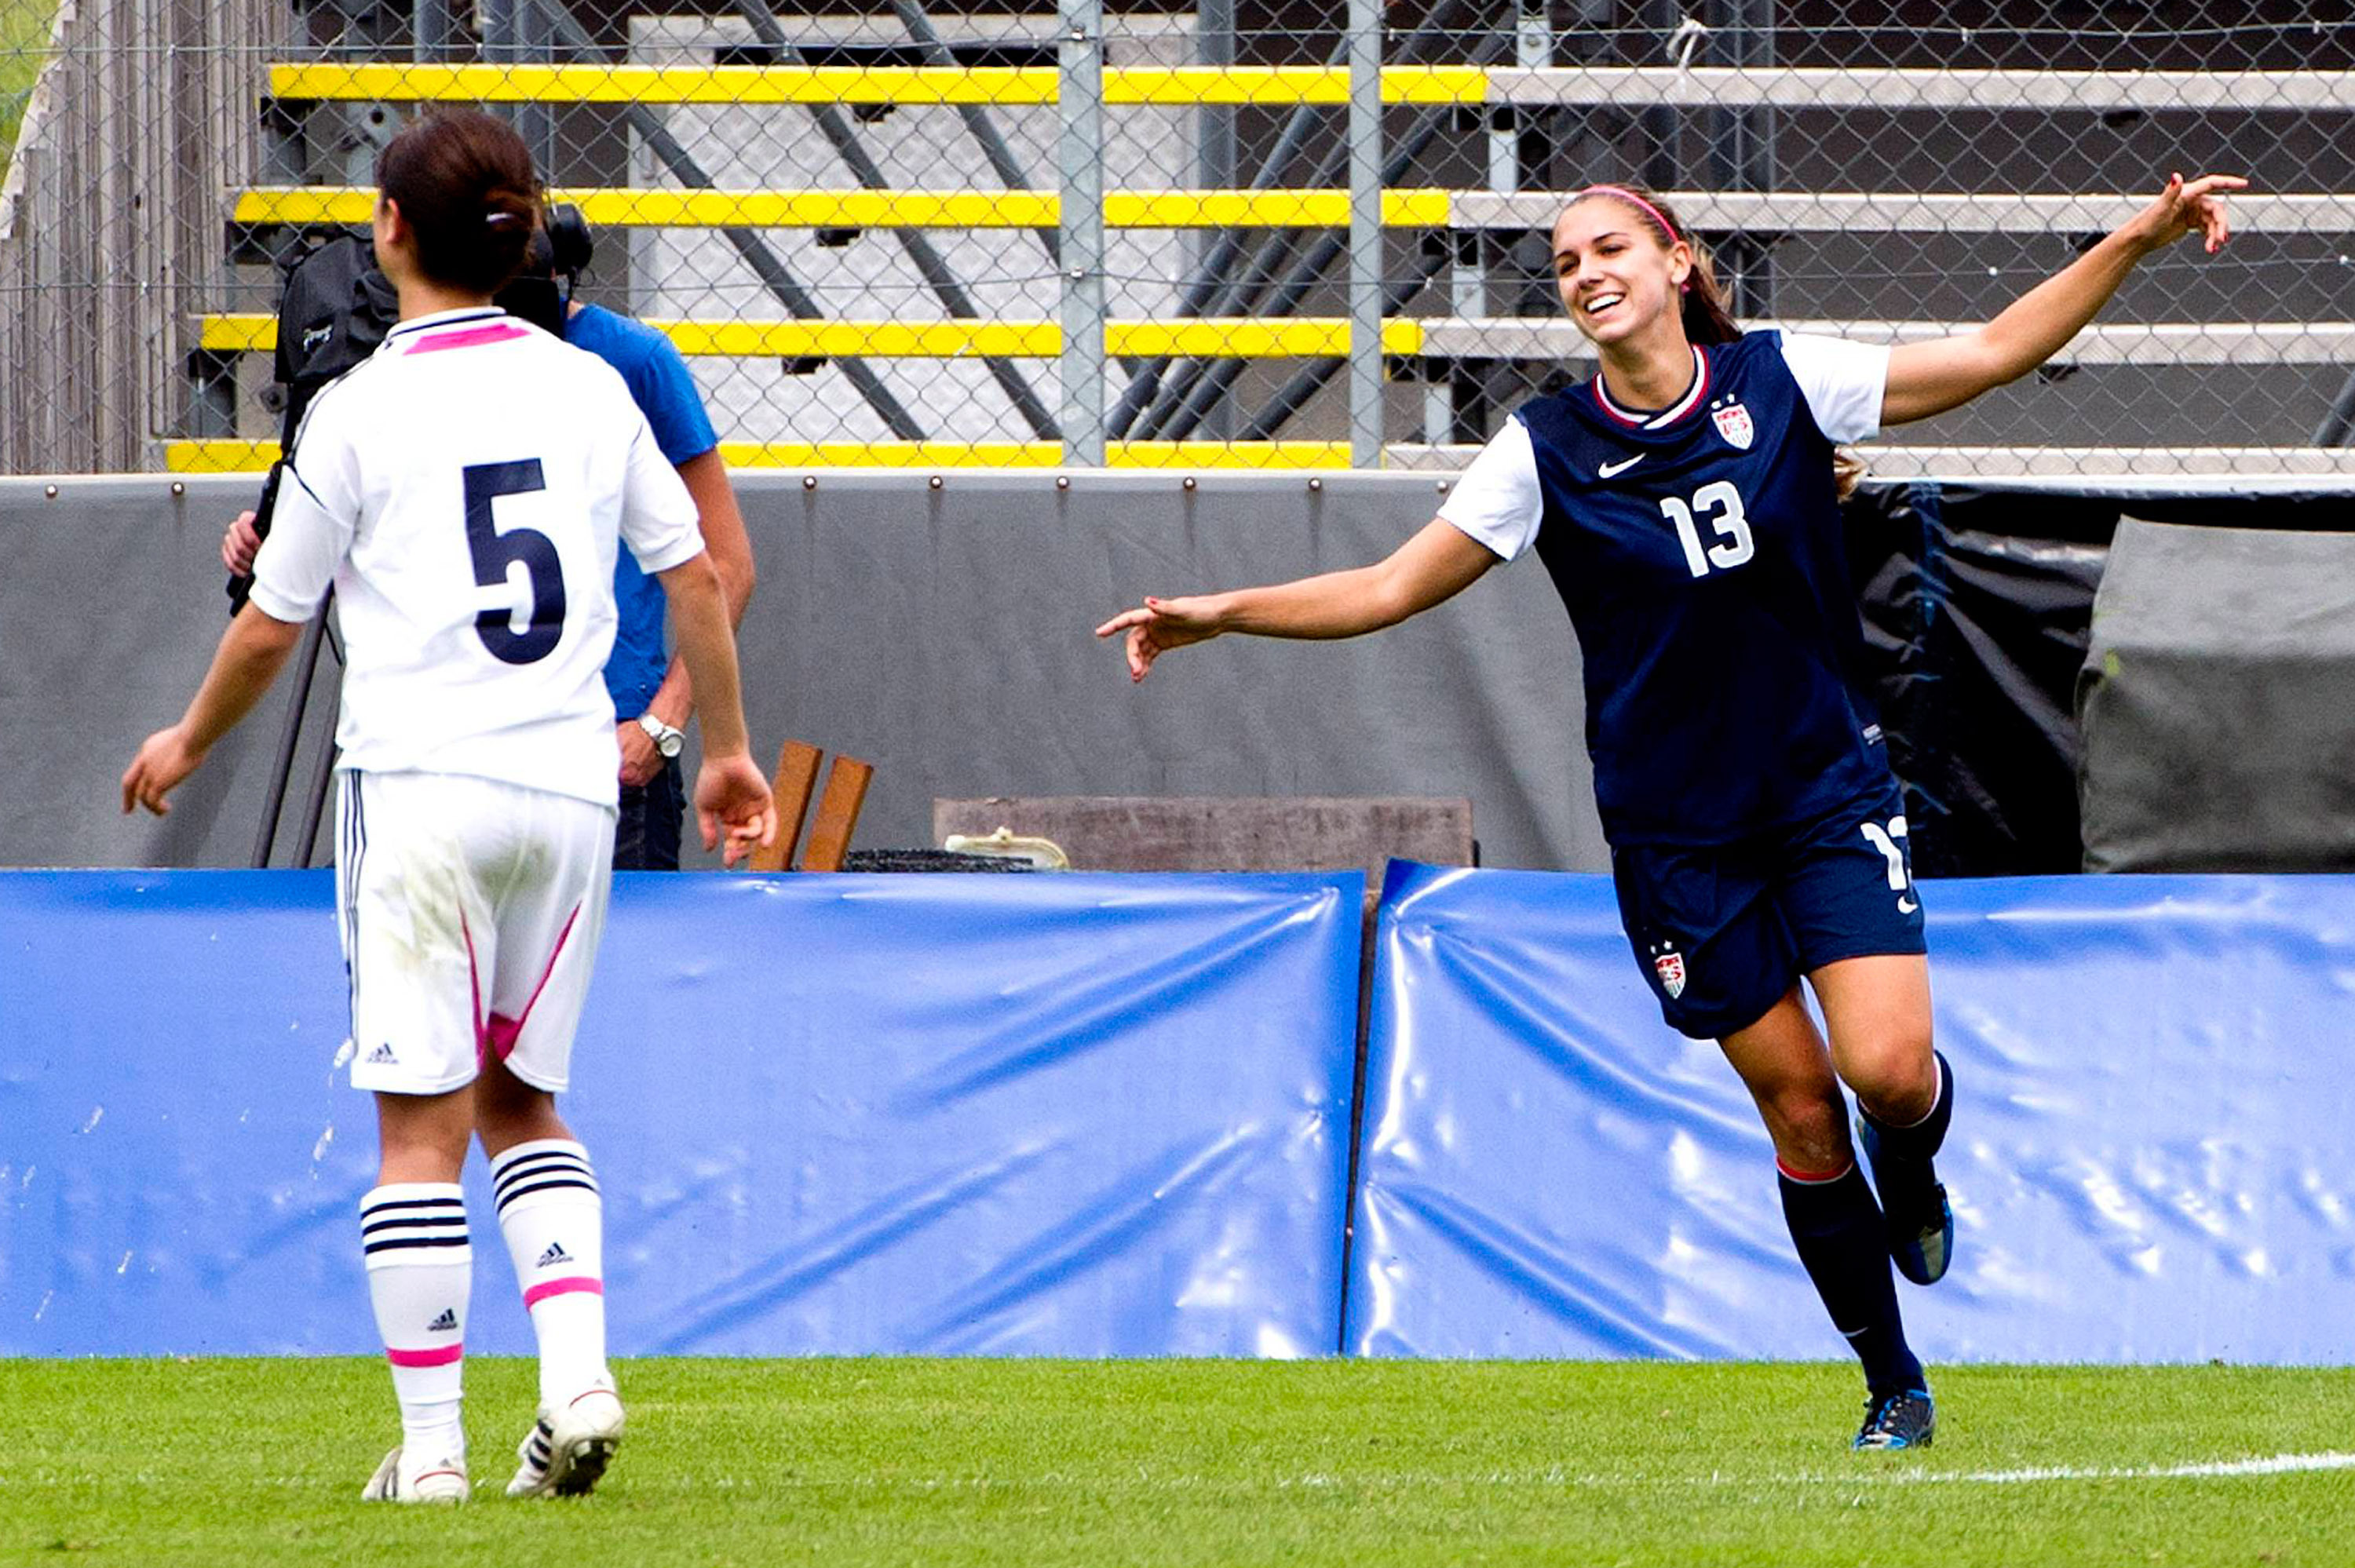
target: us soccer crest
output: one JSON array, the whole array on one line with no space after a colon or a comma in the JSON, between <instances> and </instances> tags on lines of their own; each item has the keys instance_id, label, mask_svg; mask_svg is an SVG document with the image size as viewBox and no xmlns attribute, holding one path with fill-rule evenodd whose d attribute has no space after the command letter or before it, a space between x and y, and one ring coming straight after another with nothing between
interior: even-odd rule
<instances>
[{"instance_id":1,"label":"us soccer crest","mask_svg":"<svg viewBox=\"0 0 2355 1568\"><path fill-rule=\"evenodd\" d=\"M1712 410L1711 416L1716 428L1724 440L1738 450L1749 450L1754 438L1754 424L1748 410L1742 404L1737 402Z\"/></svg>"},{"instance_id":2,"label":"us soccer crest","mask_svg":"<svg viewBox=\"0 0 2355 1568\"><path fill-rule=\"evenodd\" d=\"M1686 985L1687 974L1683 955L1672 949L1657 953L1653 957L1653 966L1664 990L1671 1001L1679 998Z\"/></svg>"}]
</instances>

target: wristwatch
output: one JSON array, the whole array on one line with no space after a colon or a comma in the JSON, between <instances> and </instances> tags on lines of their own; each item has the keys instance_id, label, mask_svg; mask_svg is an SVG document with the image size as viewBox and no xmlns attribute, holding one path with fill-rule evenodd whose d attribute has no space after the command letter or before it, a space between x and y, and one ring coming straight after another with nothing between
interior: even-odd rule
<instances>
[{"instance_id":1,"label":"wristwatch","mask_svg":"<svg viewBox=\"0 0 2355 1568\"><path fill-rule=\"evenodd\" d=\"M659 754L666 758L676 758L683 748L684 731L665 723L650 712L641 714L636 722L652 741Z\"/></svg>"}]
</instances>

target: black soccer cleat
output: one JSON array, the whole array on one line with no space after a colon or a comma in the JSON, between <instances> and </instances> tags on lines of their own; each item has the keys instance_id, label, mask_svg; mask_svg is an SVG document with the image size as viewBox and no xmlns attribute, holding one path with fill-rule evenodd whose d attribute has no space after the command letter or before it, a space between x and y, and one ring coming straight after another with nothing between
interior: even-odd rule
<instances>
[{"instance_id":1,"label":"black soccer cleat","mask_svg":"<svg viewBox=\"0 0 2355 1568\"><path fill-rule=\"evenodd\" d=\"M1879 1133L1870 1118L1859 1115L1857 1121L1859 1139L1871 1166L1886 1224L1891 1255L1899 1272L1911 1282L1925 1286L1937 1282L1947 1271L1954 1249L1955 1230L1952 1210L1943 1185L1936 1181L1933 1164L1927 1160L1883 1160Z\"/></svg>"},{"instance_id":2,"label":"black soccer cleat","mask_svg":"<svg viewBox=\"0 0 2355 1568\"><path fill-rule=\"evenodd\" d=\"M1935 1428L1934 1403L1928 1390L1920 1389L1869 1397L1865 1419L1851 1446L1858 1451L1886 1451L1926 1447L1933 1443Z\"/></svg>"}]
</instances>

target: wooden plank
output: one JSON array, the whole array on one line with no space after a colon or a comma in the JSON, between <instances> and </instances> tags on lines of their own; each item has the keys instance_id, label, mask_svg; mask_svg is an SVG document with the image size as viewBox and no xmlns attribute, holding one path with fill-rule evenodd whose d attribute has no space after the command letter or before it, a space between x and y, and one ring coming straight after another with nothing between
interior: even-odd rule
<instances>
[{"instance_id":1,"label":"wooden plank","mask_svg":"<svg viewBox=\"0 0 2355 1568\"><path fill-rule=\"evenodd\" d=\"M1062 847L1075 870L1173 871L1263 871L1365 869L1378 889L1384 864L1393 856L1435 864L1470 865L1476 852L1471 802L1461 799L1386 798L1016 797L973 800L934 800L934 842L954 832L985 836L1006 825L1020 835L1044 837Z\"/></svg>"},{"instance_id":2,"label":"wooden plank","mask_svg":"<svg viewBox=\"0 0 2355 1568\"><path fill-rule=\"evenodd\" d=\"M826 783L811 826L809 842L800 869L810 872L837 872L844 866L858 815L874 771L872 766L859 759L839 755L828 773Z\"/></svg>"},{"instance_id":3,"label":"wooden plank","mask_svg":"<svg viewBox=\"0 0 2355 1568\"><path fill-rule=\"evenodd\" d=\"M823 755L818 748L796 740L786 740L781 750L772 787L777 812L778 827L774 843L764 849L755 848L748 869L767 874L789 870Z\"/></svg>"}]
</instances>

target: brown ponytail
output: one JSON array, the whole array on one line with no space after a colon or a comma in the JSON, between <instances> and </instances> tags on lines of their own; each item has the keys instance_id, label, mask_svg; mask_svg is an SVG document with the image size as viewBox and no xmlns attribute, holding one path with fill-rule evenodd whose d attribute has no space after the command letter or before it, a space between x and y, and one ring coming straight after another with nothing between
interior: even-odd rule
<instances>
[{"instance_id":1,"label":"brown ponytail","mask_svg":"<svg viewBox=\"0 0 2355 1568\"><path fill-rule=\"evenodd\" d=\"M1571 206L1596 196L1616 200L1637 215L1665 250L1680 241L1688 246L1694 263L1684 287L1680 315L1687 341L1703 345L1733 343L1744 334L1727 307L1710 254L1660 196L1638 185L1592 185L1572 200ZM1832 464L1837 497L1843 502L1853 493L1868 471L1862 461L1846 449L1836 449Z\"/></svg>"},{"instance_id":2,"label":"brown ponytail","mask_svg":"<svg viewBox=\"0 0 2355 1568\"><path fill-rule=\"evenodd\" d=\"M521 266L538 220L539 186L527 145L508 123L476 110L437 111L406 127L378 154L377 181L383 195L394 202L414 236L418 266L434 283L487 296L505 285Z\"/></svg>"}]
</instances>

